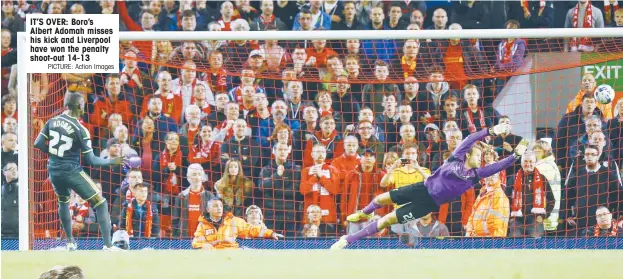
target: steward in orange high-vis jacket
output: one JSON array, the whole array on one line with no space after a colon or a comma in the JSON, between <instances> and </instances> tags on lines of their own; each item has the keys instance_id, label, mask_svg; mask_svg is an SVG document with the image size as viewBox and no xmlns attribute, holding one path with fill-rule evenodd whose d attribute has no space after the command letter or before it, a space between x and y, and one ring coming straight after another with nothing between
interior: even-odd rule
<instances>
[{"instance_id":1,"label":"steward in orange high-vis jacket","mask_svg":"<svg viewBox=\"0 0 623 279\"><path fill-rule=\"evenodd\" d=\"M506 237L508 232L508 227L510 212L510 204L509 200L501 186L501 182L499 178L499 173L495 175L485 178L485 184L481 190L474 204L473 209L466 226L466 236L485 237Z\"/></svg>"},{"instance_id":2,"label":"steward in orange high-vis jacket","mask_svg":"<svg viewBox=\"0 0 623 279\"><path fill-rule=\"evenodd\" d=\"M262 225L254 226L248 224L244 219L233 216L231 212L224 213L222 201L218 199L213 199L208 202L207 212L204 212L199 219L199 223L192 242L192 247L196 249L236 249L240 246L236 241L237 237L246 238L268 238L279 239L284 235L278 234Z\"/></svg>"}]
</instances>

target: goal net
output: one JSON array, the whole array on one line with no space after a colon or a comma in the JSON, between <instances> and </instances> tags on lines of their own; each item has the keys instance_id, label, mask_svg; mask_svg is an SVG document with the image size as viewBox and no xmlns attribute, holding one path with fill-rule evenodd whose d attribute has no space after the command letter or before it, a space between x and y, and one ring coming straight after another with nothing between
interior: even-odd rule
<instances>
[{"instance_id":1,"label":"goal net","mask_svg":"<svg viewBox=\"0 0 623 279\"><path fill-rule=\"evenodd\" d=\"M432 174L470 134L499 123L512 124L511 134L483 139L482 167L509 157L522 137L531 141L528 154L492 177L474 180L474 188L442 206L431 215L411 220L405 225L394 225L355 245L360 248L606 248L621 247L608 237L621 234L621 174L623 115L619 98L623 94L621 38L600 37L587 39L533 38L511 30L506 38L455 39L451 36L413 39L390 39L381 32L350 40L321 36L274 40L248 40L234 32L204 40L175 41L159 32L160 41L122 41L119 59L121 74L28 74L28 135L29 167L29 242L32 249L52 249L64 238L57 213L58 204L46 168L47 156L33 148L33 142L47 120L63 111L63 97L67 91L81 92L86 100L85 115L79 120L90 132L95 154L101 157L134 156L129 166L85 168L109 202L114 231L125 230L131 235L131 248L192 249L206 244L197 239L225 240L237 235L236 242L211 243L218 248L240 245L251 248L325 248L345 233L357 231L395 209L393 205L382 207L372 219L348 223L346 216L366 206L378 194L424 180L417 166ZM91 206L78 197L71 197L72 227L81 248L101 248L99 229ZM599 85L610 85L617 93L613 101L602 105L607 92L594 93ZM581 43L593 46L595 52L564 52ZM286 236L286 241L266 240L269 229ZM211 197L221 198L224 214L220 213ZM223 215L223 223L212 220Z\"/></svg>"}]
</instances>

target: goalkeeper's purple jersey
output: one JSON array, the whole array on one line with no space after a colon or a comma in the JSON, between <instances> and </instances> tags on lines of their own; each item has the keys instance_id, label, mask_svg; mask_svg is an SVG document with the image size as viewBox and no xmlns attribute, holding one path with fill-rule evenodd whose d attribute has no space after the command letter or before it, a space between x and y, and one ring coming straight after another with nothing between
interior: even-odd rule
<instances>
[{"instance_id":1,"label":"goalkeeper's purple jersey","mask_svg":"<svg viewBox=\"0 0 623 279\"><path fill-rule=\"evenodd\" d=\"M498 162L476 169L471 169L467 170L464 165L467 153L475 143L489 136L488 129L484 129L480 131L470 135L462 141L462 143L456 148L446 162L424 181L430 195L439 206L453 200L474 186L482 178L488 177L511 166L518 157L514 154Z\"/></svg>"}]
</instances>

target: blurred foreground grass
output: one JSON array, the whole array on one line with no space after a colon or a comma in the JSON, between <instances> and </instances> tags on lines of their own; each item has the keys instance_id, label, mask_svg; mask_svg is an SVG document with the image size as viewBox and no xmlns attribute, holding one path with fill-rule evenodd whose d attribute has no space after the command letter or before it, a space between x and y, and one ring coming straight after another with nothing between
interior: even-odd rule
<instances>
[{"instance_id":1,"label":"blurred foreground grass","mask_svg":"<svg viewBox=\"0 0 623 279\"><path fill-rule=\"evenodd\" d=\"M386 279L409 278L417 279L430 278L513 278L562 278L566 279L579 278L623 278L623 250L349 250L339 251L317 250L249 250L227 251L182 251L151 250L116 253L97 251L58 252L48 251L2 252L2 279L17 278L38 278L40 274L56 265L78 265L84 270L88 279L141 278L247 278L251 279L270 278L311 278L315 279L380 278Z\"/></svg>"}]
</instances>

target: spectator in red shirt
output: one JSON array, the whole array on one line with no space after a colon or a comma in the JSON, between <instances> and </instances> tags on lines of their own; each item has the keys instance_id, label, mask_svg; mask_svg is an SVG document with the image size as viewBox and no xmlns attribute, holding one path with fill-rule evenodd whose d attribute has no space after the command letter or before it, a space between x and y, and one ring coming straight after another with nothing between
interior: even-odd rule
<instances>
[{"instance_id":1,"label":"spectator in red shirt","mask_svg":"<svg viewBox=\"0 0 623 279\"><path fill-rule=\"evenodd\" d=\"M215 197L212 193L204 189L203 185L204 177L204 169L198 164L191 164L187 170L187 179L190 185L190 186L179 194L175 200L175 205L173 213L173 236L178 237L192 237L197 227L201 213L205 211L207 207L207 202Z\"/></svg>"},{"instance_id":2,"label":"spectator in red shirt","mask_svg":"<svg viewBox=\"0 0 623 279\"><path fill-rule=\"evenodd\" d=\"M418 76L417 70L417 66L418 62L425 68L425 63L422 59L418 59L418 55L420 50L420 45L419 40L410 39L412 40L406 40L404 44L402 49L404 54L401 58L401 68L405 79L411 76Z\"/></svg>"},{"instance_id":3,"label":"spectator in red shirt","mask_svg":"<svg viewBox=\"0 0 623 279\"><path fill-rule=\"evenodd\" d=\"M129 14L125 1L119 1L117 4L117 10L120 18L126 27L127 31L155 31L153 28L158 26L156 25L158 13L153 10L148 8L142 10L139 16L140 20L140 25L135 22ZM148 57L152 57L153 41L135 41L131 43ZM72 9L74 8L72 5Z\"/></svg>"},{"instance_id":4,"label":"spectator in red shirt","mask_svg":"<svg viewBox=\"0 0 623 279\"><path fill-rule=\"evenodd\" d=\"M108 115L112 113L116 113L120 114L124 123L129 123L133 115L131 111L130 104L121 94L121 87L119 75L109 75L106 80L106 88L108 97L99 98L95 103L93 112L90 118L92 124L99 127L106 127L108 124Z\"/></svg>"},{"instance_id":5,"label":"spectator in red shirt","mask_svg":"<svg viewBox=\"0 0 623 279\"><path fill-rule=\"evenodd\" d=\"M136 89L141 90L143 89L143 73L138 69L137 54L133 50L129 50L124 53L124 57L129 59L124 59L124 67L119 75L120 82L123 87L128 90L132 90ZM141 94L136 94L140 92L135 92L128 101L129 101L133 104L138 104L135 99L133 95L143 95ZM150 55L146 57L151 57Z\"/></svg>"},{"instance_id":6,"label":"spectator in red shirt","mask_svg":"<svg viewBox=\"0 0 623 279\"><path fill-rule=\"evenodd\" d=\"M337 111L333 109L333 102L331 93L327 91L320 91L316 97L316 101L318 106L318 113L321 118L325 116L330 116L335 120L336 130L341 131L344 124L343 122L342 111Z\"/></svg>"},{"instance_id":7,"label":"spectator in red shirt","mask_svg":"<svg viewBox=\"0 0 623 279\"><path fill-rule=\"evenodd\" d=\"M303 166L308 167L313 165L315 160L313 154L313 147L319 144L323 144L323 159L325 159L327 164L329 164L336 158L342 155L344 151L344 143L341 136L337 130L335 121L331 115L325 115L320 118L320 124L321 130L316 132L312 137L306 141L306 145L303 157Z\"/></svg>"},{"instance_id":8,"label":"spectator in red shirt","mask_svg":"<svg viewBox=\"0 0 623 279\"><path fill-rule=\"evenodd\" d=\"M209 84L211 91L217 93L222 92L226 92L231 84L231 78L226 70L223 68L224 60L223 54L220 50L216 49L209 54L209 67L204 75L204 80Z\"/></svg>"},{"instance_id":9,"label":"spectator in red shirt","mask_svg":"<svg viewBox=\"0 0 623 279\"><path fill-rule=\"evenodd\" d=\"M189 149L189 163L200 163L208 175L208 184L210 189L217 178L220 177L221 172L220 161L220 154L222 142L213 137L213 130L211 126L207 125L203 125L197 135L193 139L189 139L190 148Z\"/></svg>"},{"instance_id":10,"label":"spectator in red shirt","mask_svg":"<svg viewBox=\"0 0 623 279\"><path fill-rule=\"evenodd\" d=\"M224 31L232 31L231 25L232 21L236 20L239 17L234 17L234 8L233 4L229 1L224 1L221 5L220 11L221 17L218 21L218 22L221 26L221 30Z\"/></svg>"},{"instance_id":11,"label":"spectator in red shirt","mask_svg":"<svg viewBox=\"0 0 623 279\"><path fill-rule=\"evenodd\" d=\"M364 208L367 201L371 202L374 197L386 190L380 187L380 182L385 174L383 170L377 167L376 157L377 155L373 149L365 149L359 158L360 164L354 169L348 172L345 177L341 211L342 215L341 220L346 220L346 216L351 212L355 212ZM344 221L343 225L346 227L348 232L355 232L361 230L368 220L361 218L359 223L351 223ZM383 212L378 212L381 216L389 212L390 208L387 206L382 209Z\"/></svg>"},{"instance_id":12,"label":"spectator in red shirt","mask_svg":"<svg viewBox=\"0 0 623 279\"><path fill-rule=\"evenodd\" d=\"M206 93L209 88L207 84L203 83L198 83L194 88L193 92L192 101L191 105L197 106L200 110L200 118L202 121L206 121L208 116L211 112L211 106L206 99Z\"/></svg>"},{"instance_id":13,"label":"spectator in red shirt","mask_svg":"<svg viewBox=\"0 0 623 279\"><path fill-rule=\"evenodd\" d=\"M349 172L357 168L360 164L360 157L357 152L359 147L359 143L358 139L354 136L350 135L344 139L344 153L340 156L335 158L331 163L332 167L333 166L338 170L341 184L339 185L344 185L343 183L346 176Z\"/></svg>"},{"instance_id":14,"label":"spectator in red shirt","mask_svg":"<svg viewBox=\"0 0 623 279\"><path fill-rule=\"evenodd\" d=\"M141 117L144 117L146 115L149 108L148 103L152 97L156 97L160 99L163 105L162 112L165 116L170 117L177 123L181 121L183 101L181 96L174 94L172 90L172 81L171 76L168 71L163 71L158 74L158 83L159 89L153 94L148 95L144 97L144 99L141 113Z\"/></svg>"},{"instance_id":15,"label":"spectator in red shirt","mask_svg":"<svg viewBox=\"0 0 623 279\"><path fill-rule=\"evenodd\" d=\"M306 52L307 52L308 60L312 61L311 64L318 68L327 68L327 58L330 56L337 56L336 52L330 48L327 47L327 40L312 40L313 47L308 48Z\"/></svg>"},{"instance_id":16,"label":"spectator in red shirt","mask_svg":"<svg viewBox=\"0 0 623 279\"><path fill-rule=\"evenodd\" d=\"M335 226L337 222L337 208L335 198L339 191L340 186L339 171L334 167L326 163L327 150L323 144L315 144L312 150L313 163L309 166L303 169L300 188L300 192L304 195L304 208L308 208L312 205L318 205L321 210L321 222Z\"/></svg>"}]
</instances>

